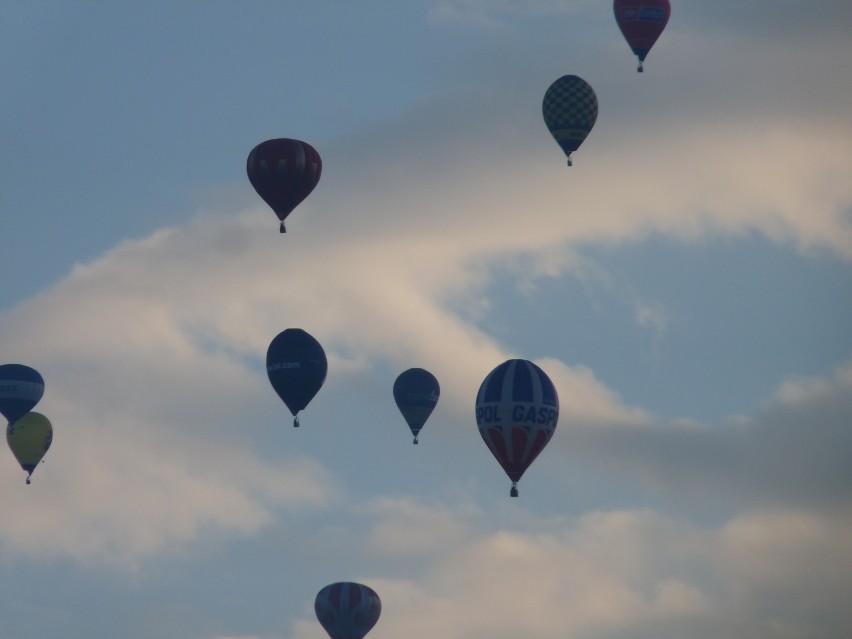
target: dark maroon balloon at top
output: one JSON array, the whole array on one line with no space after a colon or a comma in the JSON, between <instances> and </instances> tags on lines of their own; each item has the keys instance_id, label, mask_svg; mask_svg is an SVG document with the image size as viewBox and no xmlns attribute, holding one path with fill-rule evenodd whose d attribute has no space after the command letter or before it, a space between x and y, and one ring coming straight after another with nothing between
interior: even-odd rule
<instances>
[{"instance_id":1,"label":"dark maroon balloon at top","mask_svg":"<svg viewBox=\"0 0 852 639\"><path fill-rule=\"evenodd\" d=\"M642 72L644 60L665 28L671 13L671 8L669 0L613 0L613 8L616 21L626 40L639 61L637 71Z\"/></svg>"},{"instance_id":2,"label":"dark maroon balloon at top","mask_svg":"<svg viewBox=\"0 0 852 639\"><path fill-rule=\"evenodd\" d=\"M284 219L312 192L319 180L322 170L322 161L317 151L308 143L293 139L281 138L264 141L256 146L248 156L246 169L249 180L259 195L273 210L281 222L280 232L285 233Z\"/></svg>"}]
</instances>

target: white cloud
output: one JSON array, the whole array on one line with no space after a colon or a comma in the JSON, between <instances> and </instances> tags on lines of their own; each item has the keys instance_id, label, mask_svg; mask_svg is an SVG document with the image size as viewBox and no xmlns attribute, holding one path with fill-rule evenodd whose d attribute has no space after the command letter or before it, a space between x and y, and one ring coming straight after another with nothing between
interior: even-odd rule
<instances>
[{"instance_id":1,"label":"white cloud","mask_svg":"<svg viewBox=\"0 0 852 639\"><path fill-rule=\"evenodd\" d=\"M132 418L102 420L91 414L91 420L76 421L72 411L55 411L64 418L60 421L54 419L56 438L43 463L34 473L32 486L23 487L23 473L9 464L3 464L3 499L15 516L3 518L0 527L4 553L22 553L31 557L69 556L79 561L133 568L146 558L236 535L249 535L300 510L327 507L338 491L328 472L311 459L282 458L273 462L259 459L257 453L235 443L208 438L178 424L154 423Z\"/></svg>"},{"instance_id":2,"label":"white cloud","mask_svg":"<svg viewBox=\"0 0 852 639\"><path fill-rule=\"evenodd\" d=\"M460 527L469 531L460 545L459 538L447 539L443 549L429 548L424 552L435 559L416 580L369 576L363 577L382 597L383 615L370 636L378 639L404 635L415 638L441 636L458 639L485 635L500 638L520 635L544 639L569 636L581 639L594 637L627 638L694 636L699 637L840 637L852 625L852 616L843 611L843 597L849 586L850 543L844 531L849 516L827 520L796 511L774 511L741 516L711 528L645 511L616 510L593 512L576 519L555 518L537 519L528 513L524 522L498 530L479 524L475 513L456 512ZM388 509L378 516L376 530L388 529L398 517L407 522L412 508L425 512L423 505L411 504L402 509ZM317 636L315 621L300 621L293 635L304 639ZM391 547L387 556L395 558L397 550Z\"/></svg>"},{"instance_id":3,"label":"white cloud","mask_svg":"<svg viewBox=\"0 0 852 639\"><path fill-rule=\"evenodd\" d=\"M595 5L587 0L579 2L566 3L557 0L468 0L438 0L429 8L428 19L434 23L459 23L482 28L493 28L509 26L511 20L522 17L559 16L569 14L587 13Z\"/></svg>"},{"instance_id":4,"label":"white cloud","mask_svg":"<svg viewBox=\"0 0 852 639\"><path fill-rule=\"evenodd\" d=\"M646 74L637 79L616 29L592 48L544 39L503 52L509 63L481 65L461 95L426 101L397 118L368 127L353 122L350 137L325 144L323 181L279 235L274 217L243 184L248 206L229 206L116 247L0 317L3 358L30 363L44 373L48 388L40 408L54 421L56 440L29 487L8 453L0 462L0 549L8 566L35 559L40 567L69 558L82 572L105 563L130 569L200 549L223 575L234 565L208 549L246 538L278 551L295 531L312 533L295 544L309 559L264 553L263 561L242 567L262 589L280 578L293 593L295 574L341 572L376 586L386 606L372 637L518 638L819 638L849 635L852 624L843 599L850 589L850 372L788 380L770 404L727 424L664 423L602 382L594 370L545 357L538 359L560 390L561 418L555 437L535 467L542 489L484 506L458 499L416 499L418 470L431 465L440 477L423 492L477 494L480 464L505 481L475 433L471 400L486 373L514 352L480 327L491 311L490 287L497 279L531 292L543 277L574 276L589 287L610 287L632 304L636 322L663 334L670 314L581 256L585 246L617 247L658 234L691 243L758 232L780 244L852 262L848 38L838 38L846 3L804 16L785 0L756 37L760 3L686 4L677 10ZM419 461L381 448L353 455L352 442L375 438L391 396L376 380L413 362L437 373L442 386L439 423L429 423L442 446L419 446ZM295 433L263 374L264 353L272 336L292 325L316 334L329 354L332 371L311 417L318 428ZM541 93L557 72L579 72L593 82L601 104L599 122L569 168L539 119ZM599 9L609 21L609 5L546 2L434 2L429 18L503 28L528 18ZM323 638L306 594L290 637ZM209 625L205 635L246 639L269 632ZM796 33L799 22L830 36L771 40L766 34ZM179 601L177 619L216 616ZM739 7L748 30L730 30L730 13ZM388 478L375 460L405 468ZM382 487L365 495L357 487L369 480ZM724 15L726 31L704 32ZM174 573L199 568L186 559ZM466 58L454 72L467 79ZM345 406L330 390L348 392Z\"/></svg>"},{"instance_id":5,"label":"white cloud","mask_svg":"<svg viewBox=\"0 0 852 639\"><path fill-rule=\"evenodd\" d=\"M626 405L617 394L596 379L592 370L584 366L568 367L554 359L536 361L553 381L559 395L560 413L559 421L563 428L581 428L593 426L627 426L646 425L652 423L652 416L639 408Z\"/></svg>"},{"instance_id":6,"label":"white cloud","mask_svg":"<svg viewBox=\"0 0 852 639\"><path fill-rule=\"evenodd\" d=\"M451 127L429 130L429 145L397 144L381 126L365 135L389 140L386 151L362 158L363 141L329 150L329 183L299 209L286 237L278 234L271 214L261 205L239 214L200 216L190 223L123 244L92 263L78 265L64 281L0 317L0 337L10 346L7 357L33 363L49 380L44 409L57 423L57 443L50 462L63 456L65 431L90 444L77 458L87 472L70 475L68 509L86 513L85 494L110 484L127 490L96 530L113 540L131 527L121 552L149 552L167 539L189 539L205 520L246 535L269 519L269 503L289 502L289 495L258 495L259 487L248 482L233 490L235 471L224 465L202 473L204 484L220 484L231 505L221 510L198 495L198 471L185 465L193 442L207 439L214 458L224 458L235 440L231 425L238 419L258 420L278 405L263 376L262 361L270 338L290 325L306 328L327 346L334 374L355 374L383 361L399 368L414 360L440 374L443 405L464 419L483 375L512 354L469 320L489 308L485 290L495 266L530 255L535 273L588 272L589 265L575 260L577 246L635 241L654 231L696 242L706 235L756 230L806 249L830 250L843 259L852 259L852 235L845 216L851 202L852 157L829 123L786 117L734 120L699 116L699 122L653 120L643 127L603 118L571 170L566 169L536 118L476 113L469 102L429 114L436 122L448 117ZM596 381L594 371L549 361L545 365L560 389L563 424L649 424L650 417L639 407L626 406L615 391ZM638 319L662 328L666 315L637 299ZM153 476L157 490L180 486L175 502L157 502L148 486ZM121 502L147 504L149 514L141 525ZM74 552L90 555L97 544L78 535ZM259 462L260 452L242 441L247 468ZM809 161L796 163L773 161L796 153ZM465 138L454 134L457 125L475 124ZM333 166L351 167L336 184ZM149 451L142 461L133 460L133 450ZM330 490L313 498L322 504ZM579 443L570 435L564 447Z\"/></svg>"},{"instance_id":7,"label":"white cloud","mask_svg":"<svg viewBox=\"0 0 852 639\"><path fill-rule=\"evenodd\" d=\"M397 498L380 498L368 505L366 512L380 522L370 532L369 543L377 551L387 555L420 555L442 550L469 537L472 532L470 517L476 514L476 509L471 505L464 507L429 506L409 499Z\"/></svg>"},{"instance_id":8,"label":"white cloud","mask_svg":"<svg viewBox=\"0 0 852 639\"><path fill-rule=\"evenodd\" d=\"M849 368L843 367L830 377L801 383L784 383L777 399L752 415L713 425L684 422L665 424L648 414L632 421L613 412L596 427L586 428L582 420L562 423L547 452L563 460L564 471L559 472L553 464L548 467L549 473L577 481L577 473L603 493L632 494L634 499L659 501L680 512L713 519L754 508L791 508L824 513L852 508L847 487L852 480L843 452L851 445L848 426L852 410Z\"/></svg>"},{"instance_id":9,"label":"white cloud","mask_svg":"<svg viewBox=\"0 0 852 639\"><path fill-rule=\"evenodd\" d=\"M794 407L801 404L811 404L831 399L837 387L847 387L852 386L852 366L846 366L838 369L832 378L817 377L788 379L783 382L776 393L776 400L783 406Z\"/></svg>"}]
</instances>

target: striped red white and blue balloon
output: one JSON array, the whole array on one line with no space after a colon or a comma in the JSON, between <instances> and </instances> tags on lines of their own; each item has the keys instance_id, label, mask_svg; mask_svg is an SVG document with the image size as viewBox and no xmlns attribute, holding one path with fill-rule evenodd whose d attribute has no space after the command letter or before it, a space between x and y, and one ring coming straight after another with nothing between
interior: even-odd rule
<instances>
[{"instance_id":1,"label":"striped red white and blue balloon","mask_svg":"<svg viewBox=\"0 0 852 639\"><path fill-rule=\"evenodd\" d=\"M496 367L481 384L476 400L476 419L480 434L485 442L512 482L510 494L513 498L518 495L517 482L551 439L557 425L559 408L557 392L552 382L542 369L530 361L521 359L511 359Z\"/></svg>"},{"instance_id":2,"label":"striped red white and blue balloon","mask_svg":"<svg viewBox=\"0 0 852 639\"><path fill-rule=\"evenodd\" d=\"M326 586L320 590L315 599L315 612L319 622L332 639L362 639L371 630L378 620L381 612L381 602L377 593L366 585L353 582L337 582Z\"/></svg>"}]
</instances>

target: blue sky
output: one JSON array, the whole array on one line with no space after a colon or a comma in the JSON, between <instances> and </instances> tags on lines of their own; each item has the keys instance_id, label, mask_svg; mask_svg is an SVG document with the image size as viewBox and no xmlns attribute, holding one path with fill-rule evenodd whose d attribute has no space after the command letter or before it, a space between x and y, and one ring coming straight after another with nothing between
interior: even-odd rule
<instances>
[{"instance_id":1,"label":"blue sky","mask_svg":"<svg viewBox=\"0 0 852 639\"><path fill-rule=\"evenodd\" d=\"M620 389L627 402L642 405L667 418L694 418L713 421L752 410L758 403L770 401L778 384L789 376L809 377L843 364L852 348L852 306L849 294L852 278L831 256L798 256L760 236L733 239L713 238L699 244L666 241L659 238L617 248L579 248L586 265L584 273L576 278L543 278L530 287L518 287L510 268L491 294L495 306L482 325L521 352L554 355L568 363L594 366L597 375L608 385ZM530 329L522 333L512 329L523 322ZM718 373L728 367L738 370L736 375ZM559 329L551 330L555 318Z\"/></svg>"},{"instance_id":2,"label":"blue sky","mask_svg":"<svg viewBox=\"0 0 852 639\"><path fill-rule=\"evenodd\" d=\"M849 3L728 1L679 0L641 76L605 1L427 0L370 4L270 2L104 3L12 2L0 6L0 121L4 122L0 159L0 361L30 364L44 375L47 390L38 408L54 422L55 442L28 486L4 443L0 467L0 638L116 636L186 639L321 639L312 601L318 589L335 580L361 580L379 592L384 612L369 638L713 638L828 639L852 633L845 597L850 588L852 368L852 86ZM533 359L550 375L560 395L560 420L553 439L509 499L509 482L478 436L473 411L475 393L487 372L509 357ZM272 136L304 138L320 150L325 168L318 189L289 217L287 235L245 178L245 157L255 144ZM327 382L303 415L299 431L266 380L264 358L270 339L287 327L303 327L323 343L330 362ZM597 92L600 118L569 168L541 121L541 97L554 78L580 74ZM396 374L415 365L432 371L441 382L442 398L415 447L390 394Z\"/></svg>"}]
</instances>

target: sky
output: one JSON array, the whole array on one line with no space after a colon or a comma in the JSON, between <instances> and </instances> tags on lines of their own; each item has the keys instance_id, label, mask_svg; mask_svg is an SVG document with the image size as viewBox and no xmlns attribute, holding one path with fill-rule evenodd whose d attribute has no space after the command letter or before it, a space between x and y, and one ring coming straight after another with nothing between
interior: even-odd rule
<instances>
[{"instance_id":1,"label":"sky","mask_svg":"<svg viewBox=\"0 0 852 639\"><path fill-rule=\"evenodd\" d=\"M53 422L55 440L29 485L4 442L0 448L0 639L122 637L129 639L322 639L312 600L327 583L357 580L375 589L384 607L369 639L675 639L831 639L852 635L852 464L852 48L852 4L843 0L673 0L672 17L640 75L605 0L374 0L370 2L11 2L0 4L0 221L0 363L25 363L42 372L47 389L37 408ZM561 415L553 438L509 498L510 482L477 433L473 402L482 379L499 363L515 357L537 362L558 388ZM308 140L323 157L318 188L289 216L287 235L245 177L245 158L256 143L278 136ZM265 351L276 333L302 327L320 341L329 359L328 377L296 428L265 376ZM599 103L598 121L569 168L541 118L541 100L549 84L564 74L580 75L595 89ZM429 369L441 383L441 399L415 445L391 395L394 378L411 366Z\"/></svg>"}]
</instances>

